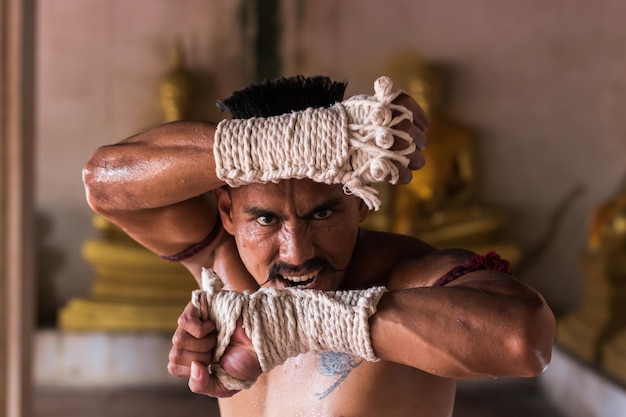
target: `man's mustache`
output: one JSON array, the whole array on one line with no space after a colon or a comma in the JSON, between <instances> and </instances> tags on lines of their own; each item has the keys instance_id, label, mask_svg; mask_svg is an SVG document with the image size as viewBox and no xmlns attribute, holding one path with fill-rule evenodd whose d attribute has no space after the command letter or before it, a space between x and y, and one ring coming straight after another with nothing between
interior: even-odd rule
<instances>
[{"instance_id":1,"label":"man's mustache","mask_svg":"<svg viewBox=\"0 0 626 417\"><path fill-rule=\"evenodd\" d=\"M300 273L323 269L332 272L344 271L345 269L339 269L333 266L326 258L317 257L308 260L299 265L294 265L281 262L278 262L272 265L268 274L268 279L260 285L263 285L280 276L296 275Z\"/></svg>"}]
</instances>

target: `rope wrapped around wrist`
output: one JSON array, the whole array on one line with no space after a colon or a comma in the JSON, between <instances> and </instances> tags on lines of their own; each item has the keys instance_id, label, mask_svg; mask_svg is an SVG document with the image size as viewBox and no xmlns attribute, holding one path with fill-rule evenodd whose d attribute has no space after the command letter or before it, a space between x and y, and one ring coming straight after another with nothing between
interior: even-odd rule
<instances>
[{"instance_id":1,"label":"rope wrapped around wrist","mask_svg":"<svg viewBox=\"0 0 626 417\"><path fill-rule=\"evenodd\" d=\"M237 320L241 317L246 334L251 340L263 372L268 372L288 359L302 353L329 351L347 353L372 361L378 360L371 345L369 329L369 319L374 313L382 295L387 291L385 287L376 287L360 290L327 292L291 288L282 290L262 288L253 293L242 293L222 290L223 283L211 269L203 269L203 289L194 291L192 301L196 307L200 308L201 293L205 293L210 319L214 321L218 330L217 343L213 356L212 370L227 389L238 390L250 387L255 381L241 381L230 376L218 365L235 329Z\"/></svg>"},{"instance_id":2,"label":"rope wrapped around wrist","mask_svg":"<svg viewBox=\"0 0 626 417\"><path fill-rule=\"evenodd\" d=\"M379 209L381 202L377 195L378 191L370 184L386 181L396 184L400 176L395 162L407 167L409 160L407 155L415 151L415 145L407 132L396 128L402 120L412 120L412 113L403 106L392 103L403 91L394 89L392 81L386 77L380 77L374 84L375 96L360 95L352 97L329 108L313 108L272 117L224 120L218 124L215 136L214 149L217 177L233 187L254 183L277 182L281 180L309 178L317 182L329 184L343 184L344 192L359 197L372 209ZM390 150L397 138L407 143L405 148L396 150Z\"/></svg>"}]
</instances>

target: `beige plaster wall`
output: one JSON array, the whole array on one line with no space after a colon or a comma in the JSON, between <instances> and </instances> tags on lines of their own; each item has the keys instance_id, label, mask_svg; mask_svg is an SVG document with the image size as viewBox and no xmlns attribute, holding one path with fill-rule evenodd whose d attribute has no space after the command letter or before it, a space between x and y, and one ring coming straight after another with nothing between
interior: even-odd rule
<instances>
[{"instance_id":1,"label":"beige plaster wall","mask_svg":"<svg viewBox=\"0 0 626 417\"><path fill-rule=\"evenodd\" d=\"M583 0L472 0L396 0L384 2L369 0L284 0L286 16L285 72L322 73L350 80L350 92L369 92L371 83L397 54L412 50L452 68L455 75L452 103L455 113L479 131L478 145L484 163L482 183L484 200L508 210L512 217L506 234L526 251L534 247L549 226L556 206L575 188L582 185L586 192L569 206L552 241L521 277L541 290L558 312L571 307L578 301L582 278L575 261L585 242L585 223L588 212L615 192L626 173L626 120L623 109L626 102L626 27L622 24L626 3L615 0L590 2ZM180 37L188 50L191 67L205 74L205 91L212 102L240 84L245 77L245 61L236 14L237 2L224 0L148 0L128 2L123 0L41 0L38 13L37 150L38 208L45 220L39 238L43 251L40 263L45 288L49 289L51 309L71 297L87 293L92 272L80 256L80 244L93 234L90 224L91 213L84 202L80 174L82 165L97 146L121 139L161 120L155 89L159 77L166 69L173 38ZM298 19L298 7L305 8Z\"/></svg>"},{"instance_id":2,"label":"beige plaster wall","mask_svg":"<svg viewBox=\"0 0 626 417\"><path fill-rule=\"evenodd\" d=\"M92 214L86 203L81 178L82 167L96 147L118 141L163 121L158 94L159 79L169 70L175 41L180 41L187 55L187 65L195 74L199 90L198 117L206 119L218 118L214 102L242 83L244 72L241 62L242 49L237 20L238 2L226 0L150 0L136 1L114 0L57 0L39 2L37 12L36 160L37 204L39 215L39 293L43 312L49 315L70 298L88 294L93 270L80 255L83 241L96 235L90 223Z\"/></svg>"},{"instance_id":3,"label":"beige plaster wall","mask_svg":"<svg viewBox=\"0 0 626 417\"><path fill-rule=\"evenodd\" d=\"M561 0L547 2L536 0L417 1L401 0L386 2L348 0L340 2L322 0L309 7L308 20L300 41L305 59L301 67L308 72L323 71L350 78L353 88L358 91L369 88L369 84L398 52L417 51L429 59L451 67L455 76L452 104L455 113L479 131L479 146L483 161L483 195L485 200L508 210L512 218L506 233L528 252L536 246L550 225L556 208L571 191L582 185L586 192L569 205L553 238L522 276L524 280L539 288L558 312L569 308L578 302L582 280L576 257L585 244L587 213L618 190L626 175L626 121L624 110L626 102L626 29L623 24L626 4L618 1L604 0L596 2Z\"/></svg>"}]
</instances>

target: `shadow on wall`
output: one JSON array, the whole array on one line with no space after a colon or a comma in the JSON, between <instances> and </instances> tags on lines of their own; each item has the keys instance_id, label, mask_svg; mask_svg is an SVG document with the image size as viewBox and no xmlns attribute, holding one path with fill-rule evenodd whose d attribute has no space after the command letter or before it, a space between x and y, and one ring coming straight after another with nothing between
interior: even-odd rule
<instances>
[{"instance_id":1,"label":"shadow on wall","mask_svg":"<svg viewBox=\"0 0 626 417\"><path fill-rule=\"evenodd\" d=\"M55 275L61 270L65 263L64 252L62 248L55 247L49 244L48 240L52 234L53 226L52 218L40 212L36 216L36 227L39 244L36 247L36 289L37 327L52 327L56 326L56 320L57 310L56 301L57 297L55 283Z\"/></svg>"}]
</instances>

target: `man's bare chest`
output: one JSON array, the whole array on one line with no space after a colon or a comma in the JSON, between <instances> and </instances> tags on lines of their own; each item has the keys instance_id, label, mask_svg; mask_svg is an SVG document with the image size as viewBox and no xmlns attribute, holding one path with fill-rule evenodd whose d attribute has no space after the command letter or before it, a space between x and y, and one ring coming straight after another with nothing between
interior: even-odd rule
<instances>
[{"instance_id":1,"label":"man's bare chest","mask_svg":"<svg viewBox=\"0 0 626 417\"><path fill-rule=\"evenodd\" d=\"M454 383L437 378L432 382L432 376L404 366L381 361L373 363L351 355L331 352L311 353L292 358L269 373L261 376L253 387L238 394L230 399L221 401L222 415L273 416L277 415L294 416L417 416L416 408L430 411L429 417L448 416L448 404L451 411L454 394ZM428 405L434 399L437 405Z\"/></svg>"}]
</instances>

